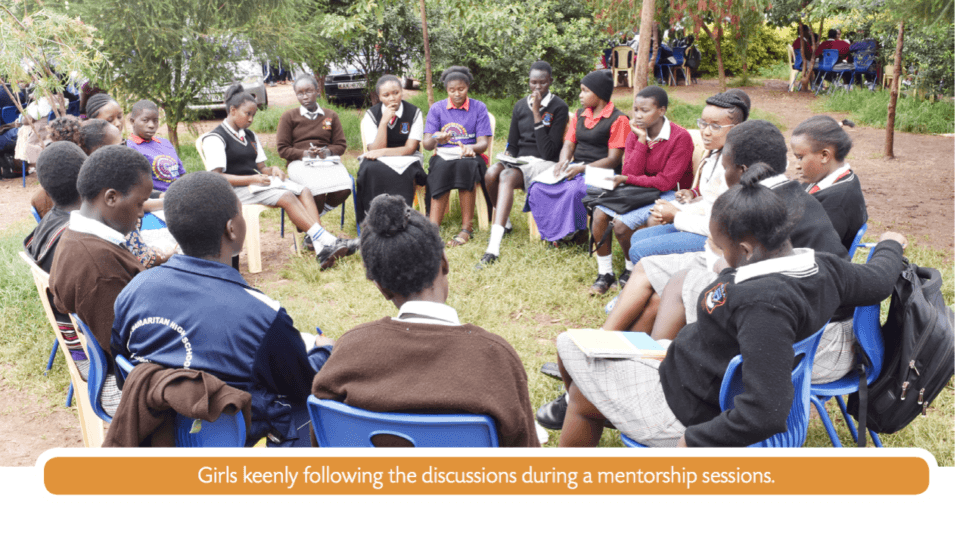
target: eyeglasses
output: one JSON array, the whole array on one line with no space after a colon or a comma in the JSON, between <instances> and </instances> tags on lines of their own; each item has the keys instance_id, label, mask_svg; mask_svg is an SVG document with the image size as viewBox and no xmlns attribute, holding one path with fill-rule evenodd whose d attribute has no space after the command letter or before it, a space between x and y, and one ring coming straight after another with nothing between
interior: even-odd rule
<instances>
[{"instance_id":1,"label":"eyeglasses","mask_svg":"<svg viewBox=\"0 0 960 540\"><path fill-rule=\"evenodd\" d=\"M713 131L718 131L723 128L734 126L735 124L722 125L715 123L708 123L702 119L697 119L696 123L701 130L705 129L708 127Z\"/></svg>"}]
</instances>

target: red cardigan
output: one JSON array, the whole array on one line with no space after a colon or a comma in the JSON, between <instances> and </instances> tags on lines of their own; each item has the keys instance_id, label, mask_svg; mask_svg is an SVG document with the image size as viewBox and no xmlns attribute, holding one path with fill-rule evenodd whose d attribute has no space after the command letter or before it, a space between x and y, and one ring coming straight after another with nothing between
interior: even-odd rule
<instances>
[{"instance_id":1,"label":"red cardigan","mask_svg":"<svg viewBox=\"0 0 960 540\"><path fill-rule=\"evenodd\" d=\"M665 141L659 141L650 149L645 142L641 142L632 133L627 136L622 171L627 177L626 183L637 186L654 187L661 191L676 190L678 182L681 189L689 189L692 185L694 174L691 162L694 148L692 139L687 130L671 122L670 127L670 138Z\"/></svg>"}]
</instances>

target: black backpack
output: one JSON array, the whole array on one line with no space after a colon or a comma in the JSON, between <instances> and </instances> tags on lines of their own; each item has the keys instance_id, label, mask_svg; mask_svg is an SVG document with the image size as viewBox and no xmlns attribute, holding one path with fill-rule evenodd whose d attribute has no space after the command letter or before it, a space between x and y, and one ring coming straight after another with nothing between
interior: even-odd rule
<instances>
[{"instance_id":1,"label":"black backpack","mask_svg":"<svg viewBox=\"0 0 960 540\"><path fill-rule=\"evenodd\" d=\"M862 447L865 443L865 427L880 433L894 433L905 427L919 414L925 415L930 404L953 377L955 370L954 314L945 304L941 291L942 277L937 269L919 267L904 258L905 267L895 285L887 321L882 328L885 351L882 369L877 379L867 388L863 374L859 392L850 396L848 407L850 413L859 419L858 442Z\"/></svg>"}]
</instances>

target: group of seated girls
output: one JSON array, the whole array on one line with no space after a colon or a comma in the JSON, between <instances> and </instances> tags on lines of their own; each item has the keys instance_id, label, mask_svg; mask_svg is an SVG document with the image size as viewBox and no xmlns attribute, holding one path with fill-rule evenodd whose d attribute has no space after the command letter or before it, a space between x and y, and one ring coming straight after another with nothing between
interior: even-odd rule
<instances>
[{"instance_id":1,"label":"group of seated girls","mask_svg":"<svg viewBox=\"0 0 960 540\"><path fill-rule=\"evenodd\" d=\"M791 395L790 377L794 356L791 345L826 327L814 359L812 382L819 384L835 381L853 369L852 311L855 306L874 304L888 296L899 272L904 237L894 233L884 233L876 253L868 265L852 265L847 254L853 237L841 239L849 228L859 229L867 219L859 182L843 161L852 144L837 122L823 115L806 120L793 131L792 145L800 175L807 188L785 177L787 148L779 129L767 122L752 120L729 130L720 157L727 189L712 205L706 249L701 252L642 257L603 329L643 331L669 343L664 361L622 362L588 359L565 333L558 338L559 369L568 392L540 408L536 419L549 429L562 429L560 446L595 446L606 420L633 439L649 446L745 446L785 430ZM743 356L745 396L734 410L720 413L719 388L728 362L739 353Z\"/></svg>"},{"instance_id":2,"label":"group of seated girls","mask_svg":"<svg viewBox=\"0 0 960 540\"><path fill-rule=\"evenodd\" d=\"M37 160L40 179L57 204L27 241L27 249L49 272L53 304L59 313L74 313L91 328L93 338L108 355L107 377L100 400L106 412L115 416L106 440L111 445L155 443L142 404L161 410L189 397L216 406L224 395L198 378L191 384L164 385L179 377L187 380L181 369L199 370L234 389L249 393L248 445L266 437L268 446L302 446L310 443L306 398L311 394L378 411L461 412L493 416L501 446L539 446L524 368L516 352L506 341L475 326L460 323L455 311L446 304L449 268L437 227L405 204L401 197L382 195L371 202L361 241L364 266L378 291L401 310L396 317L361 325L338 340L299 333L281 305L250 286L230 263L242 246L247 228L235 189L223 175L206 172L189 173L172 184L165 197L165 219L182 250L163 265L148 269L123 245L125 235L135 228L152 191L150 162L136 150L118 145L104 146L87 157L74 143L63 141L50 144ZM151 367L133 370L118 388L116 354ZM51 216L66 214L67 222L53 231ZM162 396L149 392L163 386Z\"/></svg>"},{"instance_id":3,"label":"group of seated girls","mask_svg":"<svg viewBox=\"0 0 960 540\"><path fill-rule=\"evenodd\" d=\"M150 270L124 245L157 185L156 169L139 146L154 140L156 108L134 106L134 138L124 146L106 122L83 125L79 142L100 141L88 157L72 141L50 143L38 159L38 177L55 204L25 246L50 273L53 304L60 313L76 313L110 357L102 404L119 418L136 418L138 402L117 388L115 355L168 368L197 368L252 396L249 445L266 436L271 447L309 444L306 399L309 394L375 411L462 412L493 416L501 446L538 446L525 370L515 350L504 339L462 321L447 304L449 267L438 225L452 188L473 192L487 168L476 156L489 142L485 107L467 97L470 74L455 68L445 79L451 98L432 106L425 131L417 108L401 100L400 82L386 76L377 83L382 102L368 111L362 123L366 148L357 187L402 188L394 195L358 191L365 218L360 240L346 242L310 232L312 223L298 224L334 258L359 249L369 280L400 313L347 331L339 340L299 333L280 304L248 285L230 261L240 250L247 232L241 209L244 198L269 193L275 204L329 209L344 200L343 177L316 173L335 169L346 142L335 114L316 105L316 81L301 78L294 84L302 107L285 113L278 142L292 179L310 189L297 196L288 188L246 189L281 170L265 167L261 146L249 128L257 105L234 86L227 94L227 119L202 142L209 172L190 173L171 183L163 200L166 222L183 253ZM588 360L564 333L558 337L558 365L568 392L538 410L537 422L561 431L561 446L595 445L606 421L644 445L746 446L783 430L791 396L792 345L827 325L814 363L814 382L834 381L852 369L852 307L877 303L891 293L906 239L887 232L867 265L850 264L847 250L867 215L858 180L844 161L852 142L830 117L814 117L794 128L791 143L802 184L785 178L787 146L777 127L765 121L749 120L749 98L734 91L710 97L697 124L707 153L695 169L698 191L669 189L692 187L692 136L666 119L667 97L659 88L643 89L635 99L632 122L610 105L609 74L595 72L582 79L581 108L558 149L565 104L549 92L550 66L535 64L530 76L531 96L516 103L509 154L530 160L520 166L498 165L485 178L497 201L495 226L506 228L513 189L523 186L571 209L586 195L583 164L615 169L624 158L616 184L654 188L658 198L619 212L598 203L593 218L631 242L632 269L604 329L644 331L670 342L663 362ZM420 159L403 161L419 151L418 135L461 154L459 160L436 155L431 170L452 169L443 182L424 179L432 199L430 219L410 208ZM742 354L746 400L734 410L720 413L719 386L729 360ZM126 383L142 388L149 371L135 369ZM389 175L405 176L405 185L376 184ZM99 125L99 139L82 131ZM535 181L544 174L560 181Z\"/></svg>"}]
</instances>

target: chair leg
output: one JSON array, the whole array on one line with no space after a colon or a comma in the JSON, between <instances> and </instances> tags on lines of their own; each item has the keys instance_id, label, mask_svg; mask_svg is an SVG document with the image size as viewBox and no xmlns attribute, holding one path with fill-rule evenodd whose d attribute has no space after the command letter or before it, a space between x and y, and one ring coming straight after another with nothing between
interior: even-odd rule
<instances>
[{"instance_id":1,"label":"chair leg","mask_svg":"<svg viewBox=\"0 0 960 540\"><path fill-rule=\"evenodd\" d=\"M27 168L26 163L25 161L21 161L22 169L22 187L25 188L25 181L27 173Z\"/></svg>"},{"instance_id":2,"label":"chair leg","mask_svg":"<svg viewBox=\"0 0 960 540\"><path fill-rule=\"evenodd\" d=\"M70 408L72 405L73 396L74 392L74 388L72 382L69 386L66 401L65 407Z\"/></svg>"},{"instance_id":3,"label":"chair leg","mask_svg":"<svg viewBox=\"0 0 960 540\"><path fill-rule=\"evenodd\" d=\"M537 225L533 216L532 212L528 212L528 220L529 236L531 241L536 241L540 239L540 234Z\"/></svg>"},{"instance_id":4,"label":"chair leg","mask_svg":"<svg viewBox=\"0 0 960 540\"><path fill-rule=\"evenodd\" d=\"M833 446L838 448L842 446L834 428L821 399L817 396L811 395L810 399L816 408L824 427L827 432Z\"/></svg>"},{"instance_id":5,"label":"chair leg","mask_svg":"<svg viewBox=\"0 0 960 540\"><path fill-rule=\"evenodd\" d=\"M59 347L59 341L55 337L53 344L51 352L48 361L44 374L46 376L49 371L52 367Z\"/></svg>"},{"instance_id":6,"label":"chair leg","mask_svg":"<svg viewBox=\"0 0 960 540\"><path fill-rule=\"evenodd\" d=\"M247 223L247 234L244 243L244 250L246 251L248 259L248 269L250 273L260 273L262 270L260 237L260 215L266 207L259 205L243 205L244 217Z\"/></svg>"},{"instance_id":7,"label":"chair leg","mask_svg":"<svg viewBox=\"0 0 960 540\"><path fill-rule=\"evenodd\" d=\"M282 239L284 237L285 227L285 211L282 207L281 210L281 223L280 221L281 228L280 233Z\"/></svg>"}]
</instances>

